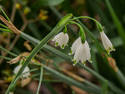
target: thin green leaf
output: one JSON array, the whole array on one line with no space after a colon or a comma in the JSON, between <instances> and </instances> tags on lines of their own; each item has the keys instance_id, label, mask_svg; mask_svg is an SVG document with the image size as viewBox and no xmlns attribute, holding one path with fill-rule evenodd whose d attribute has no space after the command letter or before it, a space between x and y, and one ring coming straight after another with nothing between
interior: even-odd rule
<instances>
[{"instance_id":1,"label":"thin green leaf","mask_svg":"<svg viewBox=\"0 0 125 94\"><path fill-rule=\"evenodd\" d=\"M0 31L7 32L11 32L9 29L1 28L0 27Z\"/></svg>"},{"instance_id":2,"label":"thin green leaf","mask_svg":"<svg viewBox=\"0 0 125 94\"><path fill-rule=\"evenodd\" d=\"M11 60L13 58L6 57L4 56L0 56L0 58L3 58L7 60Z\"/></svg>"},{"instance_id":3,"label":"thin green leaf","mask_svg":"<svg viewBox=\"0 0 125 94\"><path fill-rule=\"evenodd\" d=\"M4 48L1 46L0 45L0 49L6 52L11 55L16 57L17 55Z\"/></svg>"},{"instance_id":4,"label":"thin green leaf","mask_svg":"<svg viewBox=\"0 0 125 94\"><path fill-rule=\"evenodd\" d=\"M66 83L72 85L74 85L88 92L92 92L96 94L100 94L100 89L98 88L94 88L90 86L86 85L83 84L69 77L62 74L61 73L54 70L44 65L43 66L44 68L55 76L57 77Z\"/></svg>"},{"instance_id":5,"label":"thin green leaf","mask_svg":"<svg viewBox=\"0 0 125 94\"><path fill-rule=\"evenodd\" d=\"M41 65L40 74L39 85L38 84L37 93L35 94L39 94L40 87L42 82L43 76L43 67Z\"/></svg>"},{"instance_id":6,"label":"thin green leaf","mask_svg":"<svg viewBox=\"0 0 125 94\"><path fill-rule=\"evenodd\" d=\"M109 1L110 0L105 0L107 6L111 15L115 25L117 27L118 33L122 39L124 44L124 48L125 46L125 30L120 21L116 15Z\"/></svg>"},{"instance_id":7,"label":"thin green leaf","mask_svg":"<svg viewBox=\"0 0 125 94\"><path fill-rule=\"evenodd\" d=\"M0 11L1 11L8 21L10 21L9 17L7 15L1 7L0 6Z\"/></svg>"},{"instance_id":8,"label":"thin green leaf","mask_svg":"<svg viewBox=\"0 0 125 94\"><path fill-rule=\"evenodd\" d=\"M3 24L0 23L0 26L6 28L7 30L8 27Z\"/></svg>"}]
</instances>

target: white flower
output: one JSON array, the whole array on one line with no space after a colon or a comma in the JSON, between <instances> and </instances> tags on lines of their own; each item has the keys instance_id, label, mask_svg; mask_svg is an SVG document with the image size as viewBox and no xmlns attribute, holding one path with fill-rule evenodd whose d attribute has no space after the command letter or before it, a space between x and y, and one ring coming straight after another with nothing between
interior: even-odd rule
<instances>
[{"instance_id":1,"label":"white flower","mask_svg":"<svg viewBox=\"0 0 125 94\"><path fill-rule=\"evenodd\" d=\"M64 48L67 44L69 40L69 37L67 33L61 32L55 36L52 41L55 41L57 47L58 46L60 46L63 50Z\"/></svg>"},{"instance_id":2,"label":"white flower","mask_svg":"<svg viewBox=\"0 0 125 94\"><path fill-rule=\"evenodd\" d=\"M104 47L108 53L108 55L111 51L115 51L115 50L111 42L103 31L101 32L100 33L101 37L101 41L102 41Z\"/></svg>"},{"instance_id":3,"label":"white flower","mask_svg":"<svg viewBox=\"0 0 125 94\"><path fill-rule=\"evenodd\" d=\"M14 94L14 92L9 92L9 94Z\"/></svg>"},{"instance_id":4,"label":"white flower","mask_svg":"<svg viewBox=\"0 0 125 94\"><path fill-rule=\"evenodd\" d=\"M86 61L90 61L91 63L91 58L90 49L87 41L84 42L86 43L80 43L78 47L75 52L74 59L73 59L75 63L79 62L79 61L83 63L84 65Z\"/></svg>"},{"instance_id":5,"label":"white flower","mask_svg":"<svg viewBox=\"0 0 125 94\"><path fill-rule=\"evenodd\" d=\"M30 74L29 69L30 71L29 67L25 67L24 71L23 69L23 73L26 73L24 74L23 74L23 78L26 78L30 76ZM20 69L22 66L21 64L19 65L15 68L13 72L15 73L13 74L17 74Z\"/></svg>"},{"instance_id":6,"label":"white flower","mask_svg":"<svg viewBox=\"0 0 125 94\"><path fill-rule=\"evenodd\" d=\"M70 55L75 53L76 51L76 50L81 43L81 38L79 38L81 37L77 38L73 44L72 43L71 51Z\"/></svg>"}]
</instances>

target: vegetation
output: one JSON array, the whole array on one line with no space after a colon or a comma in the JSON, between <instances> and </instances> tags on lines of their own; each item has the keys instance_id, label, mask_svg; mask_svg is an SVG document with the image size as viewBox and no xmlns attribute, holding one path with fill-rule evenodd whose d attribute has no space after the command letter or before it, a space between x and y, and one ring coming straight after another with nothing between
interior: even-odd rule
<instances>
[{"instance_id":1,"label":"vegetation","mask_svg":"<svg viewBox=\"0 0 125 94\"><path fill-rule=\"evenodd\" d=\"M124 62L125 54L125 31L124 27L125 21L125 15L123 14L125 7L124 8L125 0L115 0L117 1L111 0L54 0L2 0L0 2L0 71L0 94L125 94L125 66Z\"/></svg>"}]
</instances>

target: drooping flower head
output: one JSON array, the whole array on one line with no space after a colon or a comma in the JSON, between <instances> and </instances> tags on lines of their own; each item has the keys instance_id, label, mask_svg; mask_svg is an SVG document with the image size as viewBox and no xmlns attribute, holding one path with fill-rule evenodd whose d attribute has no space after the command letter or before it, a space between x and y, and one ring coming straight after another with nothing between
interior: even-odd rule
<instances>
[{"instance_id":1,"label":"drooping flower head","mask_svg":"<svg viewBox=\"0 0 125 94\"><path fill-rule=\"evenodd\" d=\"M90 49L87 41L84 42L86 43L81 43L76 50L74 57L74 62L78 63L76 62L82 62L84 65L86 61L91 61L91 58Z\"/></svg>"},{"instance_id":2,"label":"drooping flower head","mask_svg":"<svg viewBox=\"0 0 125 94\"><path fill-rule=\"evenodd\" d=\"M115 50L111 42L108 38L104 32L103 30L102 32L100 32L101 37L101 41L102 41L104 47L108 53L108 55L111 51L115 51Z\"/></svg>"},{"instance_id":3,"label":"drooping flower head","mask_svg":"<svg viewBox=\"0 0 125 94\"><path fill-rule=\"evenodd\" d=\"M21 77L26 78L30 76L30 74L29 69L30 71L29 67L25 67L24 71L23 69L23 73L26 73L22 75L24 76ZM15 73L13 74L17 74L22 66L21 64L19 65L15 68L13 72Z\"/></svg>"},{"instance_id":4,"label":"drooping flower head","mask_svg":"<svg viewBox=\"0 0 125 94\"><path fill-rule=\"evenodd\" d=\"M90 61L91 63L91 58L90 49L87 41L86 41L83 43L82 44L81 37L80 37L75 40L76 41L72 44L71 51L72 53L70 54L74 54L74 59L73 57L74 65L79 62L83 63L84 65L86 61Z\"/></svg>"},{"instance_id":5,"label":"drooping flower head","mask_svg":"<svg viewBox=\"0 0 125 94\"><path fill-rule=\"evenodd\" d=\"M55 41L57 47L58 46L60 46L63 50L64 48L67 44L69 40L69 37L67 33L61 32L55 36L52 40L53 41Z\"/></svg>"}]
</instances>

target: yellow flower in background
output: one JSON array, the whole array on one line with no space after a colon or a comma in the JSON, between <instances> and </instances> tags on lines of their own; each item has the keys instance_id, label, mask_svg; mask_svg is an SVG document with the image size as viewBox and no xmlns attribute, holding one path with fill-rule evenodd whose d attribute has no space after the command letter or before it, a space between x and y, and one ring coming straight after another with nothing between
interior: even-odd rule
<instances>
[{"instance_id":1,"label":"yellow flower in background","mask_svg":"<svg viewBox=\"0 0 125 94\"><path fill-rule=\"evenodd\" d=\"M48 14L47 16L48 11L44 10L40 10L40 12L38 16L40 20L44 20L48 19Z\"/></svg>"},{"instance_id":2,"label":"yellow flower in background","mask_svg":"<svg viewBox=\"0 0 125 94\"><path fill-rule=\"evenodd\" d=\"M8 83L12 81L13 78L14 80L14 76L10 76L6 78L5 77L5 82Z\"/></svg>"},{"instance_id":3,"label":"yellow flower in background","mask_svg":"<svg viewBox=\"0 0 125 94\"><path fill-rule=\"evenodd\" d=\"M29 12L30 14L31 9L29 7L25 7L24 9L24 13L26 16Z\"/></svg>"},{"instance_id":4,"label":"yellow flower in background","mask_svg":"<svg viewBox=\"0 0 125 94\"><path fill-rule=\"evenodd\" d=\"M16 3L16 9L21 9L21 4L20 3Z\"/></svg>"}]
</instances>

